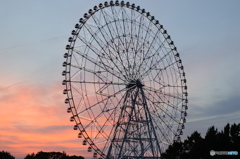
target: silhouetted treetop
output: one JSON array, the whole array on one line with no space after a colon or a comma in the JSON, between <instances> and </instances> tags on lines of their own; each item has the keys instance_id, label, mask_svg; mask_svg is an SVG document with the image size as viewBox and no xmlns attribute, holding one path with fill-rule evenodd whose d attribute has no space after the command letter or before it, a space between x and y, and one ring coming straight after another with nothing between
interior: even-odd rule
<instances>
[{"instance_id":1,"label":"silhouetted treetop","mask_svg":"<svg viewBox=\"0 0 240 159\"><path fill-rule=\"evenodd\" d=\"M161 156L165 159L173 159L177 158L184 159L205 159L212 158L214 157L209 155L211 150L218 151L238 151L239 155L234 157L239 157L240 153L240 124L234 124L230 126L229 122L220 133L214 126L209 127L206 133L205 138L202 138L200 134L196 131L192 133L190 137L188 136L186 140L183 141L185 142L176 142L169 146L169 147L163 155ZM231 156L216 156L219 158L228 158ZM214 158L216 157L215 155Z\"/></svg>"},{"instance_id":2,"label":"silhouetted treetop","mask_svg":"<svg viewBox=\"0 0 240 159\"><path fill-rule=\"evenodd\" d=\"M35 154L33 152L32 154L28 154L24 159L84 159L84 157L80 156L70 156L68 155L64 152L45 152L41 151Z\"/></svg>"},{"instance_id":3,"label":"silhouetted treetop","mask_svg":"<svg viewBox=\"0 0 240 159\"><path fill-rule=\"evenodd\" d=\"M0 159L14 159L16 158L9 153L10 152L5 151L0 151Z\"/></svg>"}]
</instances>

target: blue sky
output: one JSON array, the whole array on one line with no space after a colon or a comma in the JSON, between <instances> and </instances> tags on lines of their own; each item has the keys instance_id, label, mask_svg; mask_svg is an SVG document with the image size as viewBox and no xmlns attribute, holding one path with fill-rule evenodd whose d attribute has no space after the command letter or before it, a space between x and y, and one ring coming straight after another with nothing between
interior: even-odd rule
<instances>
[{"instance_id":1,"label":"blue sky","mask_svg":"<svg viewBox=\"0 0 240 159\"><path fill-rule=\"evenodd\" d=\"M214 125L221 130L228 123L240 123L240 68L239 64L240 54L240 22L239 18L240 14L240 1L236 0L232 0L228 1L224 0L203 0L199 1L195 0L187 0L183 1L173 0L168 1L158 0L131 0L130 3L134 3L141 6L154 15L169 33L180 54L186 74L189 96L189 108L186 126L183 137L189 136L193 131L197 130L204 136L208 127ZM15 107L13 103L17 104L20 112L22 106L25 110L25 106L18 103L27 104L29 100L37 104L32 104L37 107L38 103L45 108L53 111L50 115L60 117L56 121L64 123L62 127L70 130L71 141L65 141L69 144L74 143L77 150L77 142L73 139L77 136L72 132L72 123L68 122L69 118L63 100L61 81L63 80L61 73L63 69L61 65L64 60L63 56L68 38L75 25L82 16L89 9L103 1L95 0L88 1L80 0L56 0L48 1L14 0L10 1L2 1L0 7L0 33L1 37L0 50L0 72L1 76L0 91L0 105L1 109L12 109L12 111L6 111L4 115L12 118L12 122L20 120ZM26 130L32 130L40 132L52 131L53 127L46 127L40 131L35 127L30 124L23 124L18 122L12 125L7 124L7 121L0 120L4 125L0 126L0 134L9 126L9 133L13 132L12 127L21 128L27 126ZM1 134L0 138L0 149L7 150L14 154L19 159L22 155L12 148L21 145L21 141L10 144L11 137L3 138ZM31 95L35 93L37 97L34 100L26 98L26 103L18 102L18 97L14 102L8 98L20 96L21 93ZM37 120L34 116L29 115L21 122L26 123L26 120ZM60 147L50 147L56 151L63 151L64 146ZM51 117L42 115L42 117L52 119ZM45 144L43 150L49 150ZM56 104L49 104L49 100ZM6 102L10 107L6 108ZM68 133L60 137L68 136ZM57 129L61 129L61 125ZM32 124L36 126L34 122Z\"/></svg>"}]
</instances>

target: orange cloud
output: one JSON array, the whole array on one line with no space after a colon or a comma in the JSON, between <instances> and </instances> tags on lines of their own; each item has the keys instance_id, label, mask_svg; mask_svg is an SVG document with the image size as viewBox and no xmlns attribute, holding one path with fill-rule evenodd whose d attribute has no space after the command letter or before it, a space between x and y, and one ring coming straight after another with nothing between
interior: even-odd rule
<instances>
[{"instance_id":1,"label":"orange cloud","mask_svg":"<svg viewBox=\"0 0 240 159\"><path fill-rule=\"evenodd\" d=\"M0 116L0 149L8 151L18 159L23 158L30 153L41 151L64 151L71 155L92 156L92 153L87 153L87 146L82 145L82 139L78 139L77 136L78 132L73 130L73 123L70 123L69 119L71 115L66 112L68 106L64 104L64 95L62 95L63 86L59 85L43 86L36 86L21 84L8 87L0 86L0 103L1 107Z\"/></svg>"}]
</instances>

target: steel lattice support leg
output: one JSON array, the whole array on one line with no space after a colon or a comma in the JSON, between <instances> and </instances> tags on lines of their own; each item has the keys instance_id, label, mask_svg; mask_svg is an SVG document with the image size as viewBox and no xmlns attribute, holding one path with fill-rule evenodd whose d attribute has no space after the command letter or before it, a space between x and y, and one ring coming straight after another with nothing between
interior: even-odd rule
<instances>
[{"instance_id":1,"label":"steel lattice support leg","mask_svg":"<svg viewBox=\"0 0 240 159\"><path fill-rule=\"evenodd\" d=\"M152 118L147 104L145 95L141 85L128 90L125 95L125 97L119 118L118 122L116 125L114 135L110 146L108 151L107 158L112 159L129 158L159 158L161 153L159 144L157 138L157 134L156 134Z\"/></svg>"}]
</instances>

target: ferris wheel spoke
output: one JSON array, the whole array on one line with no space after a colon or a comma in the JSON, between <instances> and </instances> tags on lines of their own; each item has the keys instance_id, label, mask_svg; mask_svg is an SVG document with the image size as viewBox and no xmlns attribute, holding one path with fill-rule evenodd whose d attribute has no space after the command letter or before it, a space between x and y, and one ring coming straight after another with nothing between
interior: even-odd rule
<instances>
[{"instance_id":1,"label":"ferris wheel spoke","mask_svg":"<svg viewBox=\"0 0 240 159\"><path fill-rule=\"evenodd\" d=\"M146 27L145 24L144 16L140 14L138 17L139 18L138 22L136 19L132 19L131 22L131 32L132 50L132 57L129 57L133 60L130 63L131 68L133 73L133 78L137 78L137 77L140 72L140 71L136 70L140 67L140 60L141 62L144 58L144 54L143 56L144 50L145 49L141 47L144 45L145 41L143 41L144 34L146 31L144 27Z\"/></svg>"},{"instance_id":2,"label":"ferris wheel spoke","mask_svg":"<svg viewBox=\"0 0 240 159\"><path fill-rule=\"evenodd\" d=\"M160 132L160 135L164 137L162 138L166 139L164 140L169 142L170 140L170 138L167 138L167 133L168 135L167 130L163 129L165 128L161 128L158 126L162 124L162 123L166 124L164 125L169 128L169 127L166 122L166 120L165 122L159 114L156 114L158 115L151 113L151 116L152 114L155 118L155 116L159 119L160 119L161 122L157 121L154 120L155 124L156 122L155 126L156 124ZM158 140L161 142L163 142L163 140Z\"/></svg>"},{"instance_id":3,"label":"ferris wheel spoke","mask_svg":"<svg viewBox=\"0 0 240 159\"><path fill-rule=\"evenodd\" d=\"M108 30L109 31L105 31L107 32L111 35L109 36L111 40L116 39L114 38L119 36L119 35L115 29L115 26L114 28L113 23L116 23L114 22L118 20L113 16L114 17L109 17L107 13L105 12L107 11L101 10L102 13L106 24L106 26ZM115 48L115 52L117 50L117 48L116 50L117 44L113 43L111 44L114 44Z\"/></svg>"},{"instance_id":4,"label":"ferris wheel spoke","mask_svg":"<svg viewBox=\"0 0 240 159\"><path fill-rule=\"evenodd\" d=\"M107 105L107 103L104 104L106 105L102 108L102 112L101 112L95 116L92 110L93 109L90 109L93 115L94 116L90 119L85 119L89 121L89 124L85 125L85 131L88 127L89 129L93 123L93 122L91 121L95 121L94 123L96 123L98 132L95 136L94 138L97 138L101 131L102 132L104 133L104 127L108 126L108 122L109 124L113 124L114 123L109 123L110 121L114 122L115 115L114 117L113 114L118 108L119 110L119 108L118 104L119 105L122 99L123 98L121 98L116 106L110 109L106 109ZM99 124L97 121L102 115L103 117L103 115L107 117L107 119L103 125ZM101 134L105 139L108 139L109 137L109 135L105 135L105 136ZM111 111L113 112L109 114L109 111ZM108 116L105 115L107 112Z\"/></svg>"},{"instance_id":5,"label":"ferris wheel spoke","mask_svg":"<svg viewBox=\"0 0 240 159\"><path fill-rule=\"evenodd\" d=\"M93 36L93 35L90 30L91 29L87 28L89 32L98 44L104 52L105 54L103 55L107 55L107 56L110 60L111 61L113 62L109 63L109 60L106 61L110 64L109 65L113 64L118 71L121 72L122 72L119 68L117 64L112 61L112 59L111 54L110 56L111 51L112 50L105 50L105 49L98 41L96 38L98 36ZM126 77L125 78L127 77L123 74L122 76ZM125 72L125 74L128 74L126 71ZM109 51L110 53L107 53L107 51ZM102 57L104 56L99 55ZM125 70L127 69L123 69ZM124 65L123 66L124 68Z\"/></svg>"},{"instance_id":6,"label":"ferris wheel spoke","mask_svg":"<svg viewBox=\"0 0 240 159\"><path fill-rule=\"evenodd\" d=\"M127 21L130 17L129 18L129 14L131 14L132 17L132 14L130 13L126 13L129 12L124 8L123 7L120 17L121 15L122 20L120 21L123 23L119 25L123 26L123 33L124 41L125 51L127 48L127 46L129 42L128 43L127 37L132 34L128 33L129 23Z\"/></svg>"},{"instance_id":7,"label":"ferris wheel spoke","mask_svg":"<svg viewBox=\"0 0 240 159\"><path fill-rule=\"evenodd\" d=\"M105 44L106 46L106 42L108 44L107 47L114 49L114 46L110 45L112 43L109 43L109 42L111 38L109 34L104 30L104 27L101 28L100 29L98 25L98 30L94 31L92 27L87 23L84 25L84 27L95 41L99 46L100 47L102 48ZM103 39L102 39L100 38L102 37L98 36L98 32L100 32L102 35ZM105 31L103 35L102 31Z\"/></svg>"},{"instance_id":8,"label":"ferris wheel spoke","mask_svg":"<svg viewBox=\"0 0 240 159\"><path fill-rule=\"evenodd\" d=\"M77 83L81 83L90 84L94 84L109 85L122 85L126 86L128 84L126 83L120 83L109 81L111 82L103 81L94 82L93 80L93 82L87 81L70 81L68 82Z\"/></svg>"},{"instance_id":9,"label":"ferris wheel spoke","mask_svg":"<svg viewBox=\"0 0 240 159\"><path fill-rule=\"evenodd\" d=\"M164 107L163 108L158 106L159 105L153 105L156 106L158 108L167 115L171 118L174 119L175 122L178 123L181 121L177 121L174 117L174 114L170 114L172 113L170 112L166 109L163 109ZM178 111L180 110L178 108L173 106L169 104L167 103L169 102L165 102L165 101L161 99L161 96L160 98L163 102L165 105L169 106L174 109ZM159 99L154 98L156 97L151 94L152 98L153 98L157 101ZM152 102L152 100L150 98L146 97L148 100L148 101ZM154 104L154 103L155 102L151 103Z\"/></svg>"},{"instance_id":10,"label":"ferris wheel spoke","mask_svg":"<svg viewBox=\"0 0 240 159\"><path fill-rule=\"evenodd\" d=\"M139 52L139 50L142 46L145 46L145 44L144 44L146 41L148 45L149 41L146 39L150 39L151 38L149 37L154 35L153 40L151 41L155 41L156 38L154 38L158 35L159 31L158 29L156 33L152 33L153 31L154 30L152 26L153 26L153 23L149 21L147 27L146 29L145 27L145 34L143 42L144 41L144 43L141 44L143 45L139 45L141 46L137 48L139 48L138 50ZM152 44L151 44L152 46L154 45ZM152 35L150 34L154 34Z\"/></svg>"},{"instance_id":11,"label":"ferris wheel spoke","mask_svg":"<svg viewBox=\"0 0 240 159\"><path fill-rule=\"evenodd\" d=\"M87 27L85 28L87 29L89 33L97 43L101 49L102 49L109 59L112 59L110 55L111 54L108 54L106 50L103 48L104 44L101 39L95 34L95 35L92 33L91 28ZM84 38L82 38L79 36L77 37L81 39L79 40L83 40L81 41L83 42L88 46L92 46L91 43L87 42L88 41ZM110 63L113 64L118 71L121 72L121 70L119 70L118 66L113 62ZM91 48L89 49L92 49L94 53L95 53L99 56L102 56L98 54L97 51L96 51ZM105 44L108 44L107 40L105 38L106 43ZM110 46L112 45L108 45L106 46ZM102 44L99 43L102 42ZM110 49L109 52L111 52ZM124 77L126 76L124 75L123 75ZM113 47L112 49L114 49ZM102 60L101 62L103 62ZM107 62L109 62L108 60Z\"/></svg>"},{"instance_id":12,"label":"ferris wheel spoke","mask_svg":"<svg viewBox=\"0 0 240 159\"><path fill-rule=\"evenodd\" d=\"M158 125L160 126L158 126L160 130L161 129L164 130L165 132L165 134L169 134L169 132L172 132L170 133L174 135L177 134L177 129L173 129L174 123L176 124L174 125L178 125L178 123L172 122L172 124L169 120L165 119L166 120L160 119L164 124ZM152 116L158 118L159 118L158 115L157 115L153 113L152 112ZM171 140L170 136L167 140L167 141L171 141ZM155 121L157 125L159 122L159 121ZM160 128L161 125L163 126Z\"/></svg>"},{"instance_id":13,"label":"ferris wheel spoke","mask_svg":"<svg viewBox=\"0 0 240 159\"><path fill-rule=\"evenodd\" d=\"M95 16L92 16L94 21L97 25L98 29L98 32L100 32L102 37L103 37L103 40L106 40L103 42L100 38L101 37L96 37L97 41L99 39L104 43L102 45L103 46L105 46L107 44L106 48L107 47L110 48L114 50L116 50L116 46L113 42L112 37L111 39L111 35L109 35L109 34L105 29L105 27L108 25L103 25L101 24L99 19ZM93 35L97 36L97 32L94 34ZM92 33L91 28L89 28L89 29ZM101 47L100 44L99 46Z\"/></svg>"},{"instance_id":14,"label":"ferris wheel spoke","mask_svg":"<svg viewBox=\"0 0 240 159\"><path fill-rule=\"evenodd\" d=\"M184 98L173 95L169 93L163 93L161 90L160 88L160 90L150 87L145 86L144 89L145 90L149 91L153 93L158 94L158 96L162 95L167 96L172 98L177 99L183 100Z\"/></svg>"},{"instance_id":15,"label":"ferris wheel spoke","mask_svg":"<svg viewBox=\"0 0 240 159\"><path fill-rule=\"evenodd\" d=\"M164 112L163 113L167 115L169 118L173 120L177 123L181 122L180 121L179 119L179 121L173 117L176 115L172 114L171 115L171 111L170 113L167 109L163 109L160 107L156 105L156 107L160 108L158 109Z\"/></svg>"},{"instance_id":16,"label":"ferris wheel spoke","mask_svg":"<svg viewBox=\"0 0 240 159\"><path fill-rule=\"evenodd\" d=\"M116 95L120 93L129 89L130 88L124 88L120 90L111 95L109 95L109 96L105 98L100 101L99 101L96 103L90 106L86 109L78 113L79 114L80 114L87 111L88 110L99 105L99 104L105 102L103 101L110 100L108 99L116 96Z\"/></svg>"},{"instance_id":17,"label":"ferris wheel spoke","mask_svg":"<svg viewBox=\"0 0 240 159\"><path fill-rule=\"evenodd\" d=\"M135 59L134 57L136 54L134 50L136 49L138 42L140 38L136 38L140 36L141 26L143 20L143 16L140 16L140 23L138 27L137 27L136 23L137 19L135 17L135 12L131 11L131 19L130 24L131 22L131 27L130 42L129 41L127 49L130 50L132 49L132 53L127 54L127 59L133 60L128 62L128 66L131 67L132 70L132 72L135 64ZM133 32L133 28L135 28L138 30L134 30ZM136 42L134 39L135 37L136 39ZM130 57L131 56L133 57Z\"/></svg>"},{"instance_id":18,"label":"ferris wheel spoke","mask_svg":"<svg viewBox=\"0 0 240 159\"><path fill-rule=\"evenodd\" d=\"M79 65L80 65L79 61L79 57L76 57L79 55L72 54L72 55L74 59L74 60L71 61L74 62L78 64Z\"/></svg>"},{"instance_id":19,"label":"ferris wheel spoke","mask_svg":"<svg viewBox=\"0 0 240 159\"><path fill-rule=\"evenodd\" d=\"M124 31L124 35L123 33L124 37L124 43L125 49L126 51L125 52L126 56L125 54L127 62L127 67L129 67L129 54L128 50L129 50L128 46L130 45L128 41L127 40L128 35L127 35L126 31L126 27L128 26L125 26L129 24L126 24L125 19L128 19L124 17L127 15L123 13L125 12L122 12L122 19L123 17L122 23Z\"/></svg>"},{"instance_id":20,"label":"ferris wheel spoke","mask_svg":"<svg viewBox=\"0 0 240 159\"><path fill-rule=\"evenodd\" d=\"M137 38L136 45L136 49L138 47L139 41L141 37L141 35L140 35L143 30L142 28L143 24L142 24L144 20L144 16L143 15L140 17L140 21L138 25L138 29L136 30L138 30L137 37L140 37L138 38Z\"/></svg>"},{"instance_id":21,"label":"ferris wheel spoke","mask_svg":"<svg viewBox=\"0 0 240 159\"><path fill-rule=\"evenodd\" d=\"M153 70L151 69L155 68L158 64L159 63L165 59L171 52L170 50L167 54L166 54L161 58L152 64L151 65L146 71L145 69L143 75L142 73L140 77L143 79L144 78L149 75L149 73ZM172 63L171 65L166 66L163 68L160 69L165 70L168 68L168 67L173 65L174 64L176 63Z\"/></svg>"},{"instance_id":22,"label":"ferris wheel spoke","mask_svg":"<svg viewBox=\"0 0 240 159\"><path fill-rule=\"evenodd\" d=\"M100 60L102 61L98 61L95 59L86 54L85 54L79 50L75 49L73 49L75 53L79 54L80 55L84 58L91 62L100 68L106 71L107 72L108 72L114 76L124 81L126 79L122 78L122 74L114 69L115 68L111 67L111 65L104 64L106 63L101 59ZM86 43L86 45L88 45L91 50L97 55L100 56L99 52L100 52L99 50L90 44L88 44L89 43L84 40L82 38L81 40Z\"/></svg>"},{"instance_id":23,"label":"ferris wheel spoke","mask_svg":"<svg viewBox=\"0 0 240 159\"><path fill-rule=\"evenodd\" d=\"M145 60L144 60L146 63L149 63L145 61L146 60L151 60L151 62L149 62L150 63L150 67L151 69L151 65L155 63L153 60L155 60L154 56L158 55L161 50L162 50L164 46L164 42L162 42L161 45L160 44L156 50L154 45L151 49L151 52L149 48L148 53L148 55L147 53ZM163 60L165 57L160 58ZM158 40L155 40L155 44L157 41Z\"/></svg>"},{"instance_id":24,"label":"ferris wheel spoke","mask_svg":"<svg viewBox=\"0 0 240 159\"><path fill-rule=\"evenodd\" d=\"M145 73L152 70L151 69L155 68L152 66L153 64L158 65L159 63L160 62L166 58L166 57L170 52L165 55L164 56L159 59L161 60L159 60L155 58L158 54L159 56L159 50L160 52L163 48L164 44L162 42L161 45L160 44L156 50L154 46L148 49L146 55L144 55L144 59L142 61L140 65L140 66L144 65L142 66L146 68L141 69L145 71L145 72L142 73L140 77L143 78L144 74L145 76L149 75ZM149 50L152 49L154 52L149 55L147 55L151 52L153 52ZM146 70L148 65L150 65L148 69L149 70ZM152 46L153 41L151 44ZM151 60L151 62L148 61ZM154 61L155 59L155 63Z\"/></svg>"},{"instance_id":25,"label":"ferris wheel spoke","mask_svg":"<svg viewBox=\"0 0 240 159\"><path fill-rule=\"evenodd\" d=\"M75 91L79 94L77 95L81 94L79 95L85 95L86 93L84 91L80 90L79 89L73 82L71 86L74 90Z\"/></svg>"},{"instance_id":26,"label":"ferris wheel spoke","mask_svg":"<svg viewBox=\"0 0 240 159\"><path fill-rule=\"evenodd\" d=\"M97 116L95 116L91 119L89 120L88 118L89 123L84 126L85 130L89 128L93 125L93 122L91 121L95 121L94 124L96 124L96 128L98 131L98 132L95 136L94 138L97 138L100 133L104 138L107 138L107 134L106 136L102 135L104 134L104 127L106 127L109 125L107 124L112 124L114 123L109 123L109 119L110 120L114 119L112 118L114 117L110 116L109 117L102 126L99 122L96 121L99 119L104 115L104 111L100 112L102 113L97 114ZM117 109L117 107L113 108L112 107L112 111L114 109ZM92 114L94 114L93 111ZM106 112L108 112L107 110Z\"/></svg>"},{"instance_id":27,"label":"ferris wheel spoke","mask_svg":"<svg viewBox=\"0 0 240 159\"><path fill-rule=\"evenodd\" d=\"M114 121L118 120L114 118L116 118L116 114L113 110L111 114L109 114L109 116L106 120L106 122L110 120L111 117L113 121ZM115 122L113 127L112 125L112 127L109 134L107 138L107 141L111 141L112 139L112 135L109 135L115 132L114 131L116 123ZM123 98L124 100L125 95L123 95L119 101L117 105L116 105L114 110L116 111L118 107L119 109L120 107L120 103L121 105ZM101 130L102 128L103 130L103 128L106 123L102 126ZM105 146L106 148L106 144L107 144L106 142Z\"/></svg>"},{"instance_id":28,"label":"ferris wheel spoke","mask_svg":"<svg viewBox=\"0 0 240 159\"><path fill-rule=\"evenodd\" d=\"M169 67L174 68L177 64L178 62L179 61L174 61L170 60L172 61L167 60L167 59L166 57L167 65L161 69L166 70L169 68ZM173 70L175 69L171 69ZM172 66L173 67L171 67L171 66Z\"/></svg>"},{"instance_id":29,"label":"ferris wheel spoke","mask_svg":"<svg viewBox=\"0 0 240 159\"><path fill-rule=\"evenodd\" d=\"M165 126L159 127L158 125L158 128L160 132L158 133L160 137L161 136L164 138L161 138L160 142L164 142L164 139L167 143L171 143L171 139L169 135L169 131L173 134L175 134L172 130L171 128L166 121L166 119L164 122L164 120L160 118L161 122L164 123ZM157 117L159 117L154 114L150 114ZM155 124L159 124L159 120L158 123ZM167 128L164 128L165 127Z\"/></svg>"},{"instance_id":30,"label":"ferris wheel spoke","mask_svg":"<svg viewBox=\"0 0 240 159\"><path fill-rule=\"evenodd\" d=\"M151 104L150 107L151 108L153 109L154 106L156 108L155 111L152 111L153 115L154 113L155 115L156 111L159 116L158 112L157 112L159 107L160 106L156 105L156 102L152 102L154 101L148 99ZM167 112L171 113L166 107L164 110L165 110L167 111L161 111L164 113L163 115L157 117L162 118L166 118L165 114L166 114L172 119L171 116L172 118L172 114L165 113ZM179 112L180 114L181 110L177 109L175 109L175 107L169 106L173 108L174 109L170 109L175 112L173 113ZM179 123L180 121L181 120L177 121L177 120L178 119L174 118L174 115L173 116L173 118L176 119L176 121L174 122ZM165 107L161 105L161 106L161 110L163 110L162 108L163 108ZM162 103L160 104L164 104L166 103ZM158 105L159 103L157 101Z\"/></svg>"},{"instance_id":31,"label":"ferris wheel spoke","mask_svg":"<svg viewBox=\"0 0 240 159\"><path fill-rule=\"evenodd\" d=\"M165 115L160 115L157 111L153 112L151 112L151 114L153 117L153 119L156 124L158 127L159 123L159 122L154 120L155 119L159 119L163 122L160 122L160 123L164 123L166 127L169 127L167 128L173 132L171 128L169 123L170 123L166 118L165 114L170 118L168 119L174 119L171 117L173 116L167 113L166 113L167 112L162 110L164 109L160 109L164 114ZM154 105L154 107L159 108L159 107L155 105L156 104L151 102L151 101L149 101L153 108ZM174 122L178 124L180 122L176 121ZM162 119L164 119L165 117L165 120Z\"/></svg>"},{"instance_id":32,"label":"ferris wheel spoke","mask_svg":"<svg viewBox=\"0 0 240 159\"><path fill-rule=\"evenodd\" d=\"M116 31L117 36L120 42L120 44L123 48L123 50L127 50L127 46L125 46L129 43L125 41L127 40L126 38L127 34L126 36L126 30L125 28L129 26L125 26L128 25L128 24L125 25L124 20L125 22L124 18L125 19L123 12L123 9L122 12L122 18L124 19L120 20L124 23L122 25L120 22L119 16L118 18L117 15L116 11L114 7L111 7L113 15L115 20L114 20ZM122 55L121 57L119 53L120 49L119 46L117 51L118 53L118 57L121 61L122 66L124 66L124 70L126 70L124 64L122 57ZM120 35L123 35L123 39L124 39L123 41ZM120 14L119 12L118 14ZM118 29L119 28L121 29Z\"/></svg>"},{"instance_id":33,"label":"ferris wheel spoke","mask_svg":"<svg viewBox=\"0 0 240 159\"><path fill-rule=\"evenodd\" d=\"M124 47L121 49L126 50L126 29L128 26L127 22L126 24L125 22L125 18L123 12L123 10L121 10L121 13L119 10L118 14L115 7L111 7L112 12L115 20L114 21L117 34L117 36L121 44L120 46ZM122 25L120 21L124 22L123 23ZM121 17L122 15L122 20L120 19Z\"/></svg>"},{"instance_id":34,"label":"ferris wheel spoke","mask_svg":"<svg viewBox=\"0 0 240 159\"><path fill-rule=\"evenodd\" d=\"M113 34L112 36L112 32L116 32L113 25L111 24L113 23L108 23L109 20L107 19L108 17L106 14L106 12L102 11L102 13L104 16L105 14L104 19L107 25L108 30L110 33L112 39L114 39ZM123 65L123 61L121 57L122 56L118 56L121 61L121 65L124 69L125 75L128 76L129 76L128 73L127 68L126 70L124 63ZM120 34L116 33L116 37L119 37L119 35ZM123 25L124 29L124 35L125 33L125 25ZM126 61L129 62L127 59L129 58L126 58ZM116 50L114 51L118 52L120 51ZM117 21L115 18L114 21ZM128 53L127 50L126 53ZM124 23L124 18L123 21ZM121 40L120 41L121 43Z\"/></svg>"},{"instance_id":35,"label":"ferris wheel spoke","mask_svg":"<svg viewBox=\"0 0 240 159\"><path fill-rule=\"evenodd\" d=\"M158 134L158 135L162 137L162 138L158 140L161 142L165 141L164 140L168 142L172 141L171 140L169 136L169 130L170 128L167 122L166 123L166 119L165 121L160 117L158 116L160 115L152 114L152 113L150 114L154 117L158 117L160 119L157 121L154 120L154 124L155 122L159 131ZM165 124L162 124L163 123Z\"/></svg>"},{"instance_id":36,"label":"ferris wheel spoke","mask_svg":"<svg viewBox=\"0 0 240 159\"><path fill-rule=\"evenodd\" d=\"M143 34L142 31L143 33L143 29L141 29L141 28L143 24L142 24L144 20L144 16L142 16L144 15L140 16L140 21L137 27L138 27L136 35L132 35L136 37L136 41L137 42L133 43L132 49L134 49L133 54L133 60L130 64L130 67L132 64L132 72L134 72L133 77L134 78L136 78L137 74L137 72L133 69L138 65L136 64L138 59L136 58L137 54L138 45L139 45L141 38L141 34ZM133 37L131 37L132 42L133 41ZM141 61L141 56L139 60ZM135 23L134 23L135 25L137 24Z\"/></svg>"},{"instance_id":37,"label":"ferris wheel spoke","mask_svg":"<svg viewBox=\"0 0 240 159\"><path fill-rule=\"evenodd\" d=\"M72 64L70 65L74 68L76 68L83 71L90 73L95 76L98 77L98 81L99 79L98 84L104 83L102 84L112 84L110 83L114 84L118 84L116 82L114 83L108 78L102 74L102 71L95 71L91 69L85 68L87 67L81 67L76 65L72 65ZM94 82L87 81L83 80L85 81L79 81L79 83L92 83ZM73 82L75 82L74 80Z\"/></svg>"},{"instance_id":38,"label":"ferris wheel spoke","mask_svg":"<svg viewBox=\"0 0 240 159\"><path fill-rule=\"evenodd\" d=\"M155 43L153 43L157 37L159 31L159 29L155 35L154 34L153 40L152 40L150 45L149 45L145 54L143 54L144 58L154 46L152 45ZM142 60L142 62L139 67L140 69L142 65L144 60ZM147 45L149 42L148 40ZM161 46L162 45L158 46L161 47ZM143 45L144 45L144 44L143 43Z\"/></svg>"},{"instance_id":39,"label":"ferris wheel spoke","mask_svg":"<svg viewBox=\"0 0 240 159\"><path fill-rule=\"evenodd\" d=\"M103 37L105 37L105 34L109 35L108 36L108 40L106 40L108 45L111 46L112 46L112 48L114 51L115 53L118 49L118 45L114 43L114 39L117 37L118 37L117 31L114 28L112 23L115 23L116 20L114 16L113 17L109 17L107 13L105 11L101 10L102 15L106 25L104 25L106 26L102 28L101 31L103 30L104 32L105 33L101 32ZM94 20L99 22L99 19L96 19L96 16ZM107 30L104 29L107 28Z\"/></svg>"},{"instance_id":40,"label":"ferris wheel spoke","mask_svg":"<svg viewBox=\"0 0 240 159\"><path fill-rule=\"evenodd\" d=\"M160 95L155 95L157 96L161 99L160 100L162 100L162 102L154 102L154 101L158 101L158 99L154 96L151 94L150 93L151 96L154 100L153 102L150 97L146 97L155 107L155 104L162 104L163 106L163 104L167 106L173 110L178 111L176 112L181 112L182 110L183 109L179 109L177 104L177 106L173 106L175 105L168 103L170 102L167 102L163 99L162 99L163 98L158 96ZM182 99L181 101L176 104L182 103Z\"/></svg>"},{"instance_id":41,"label":"ferris wheel spoke","mask_svg":"<svg viewBox=\"0 0 240 159\"><path fill-rule=\"evenodd\" d=\"M115 69L106 64L102 61L98 61L95 59L86 54L85 54L79 50L75 49L74 48L74 52L80 55L84 58L86 58L86 59L94 64L100 68L107 72L111 72L110 73L118 78L121 78L118 76L115 75L117 74L121 74L115 70L113 70ZM96 54L99 56L100 56L98 53L93 50L95 53ZM97 71L100 72L102 71ZM100 52L99 50L98 52Z\"/></svg>"},{"instance_id":42,"label":"ferris wheel spoke","mask_svg":"<svg viewBox=\"0 0 240 159\"><path fill-rule=\"evenodd\" d=\"M152 24L149 20L146 30L140 28L141 24L142 26L142 21L144 21L143 18L143 14L140 19L139 29L137 37L140 37L138 38L137 38L135 50L135 54L134 59L136 59L138 51L139 52L141 53L141 49L144 49L142 48L145 44L145 43L150 35L151 34L148 34ZM144 38L143 41L140 42L141 37L140 34L140 30L142 30L142 32L146 32L144 33L146 34L142 33L142 38ZM139 74L138 72L138 75L136 70L135 73L136 71L135 76L135 78L137 78ZM134 64L132 65L137 66L136 62L138 61L134 60ZM141 61L145 61L140 57L139 61L140 60ZM143 58L145 58L144 51L143 53ZM141 64L138 66L141 67Z\"/></svg>"}]
</instances>

